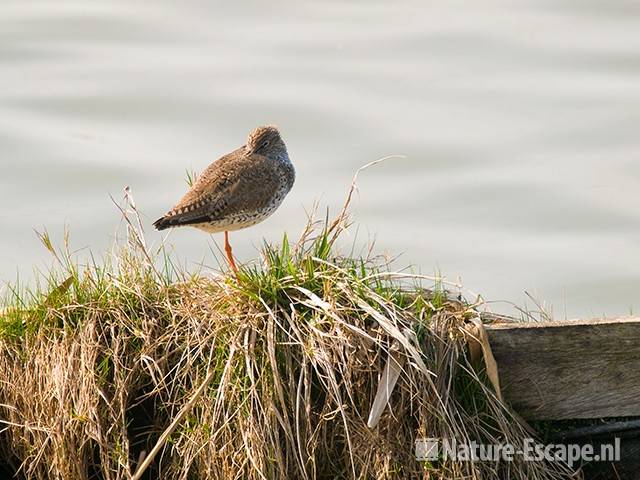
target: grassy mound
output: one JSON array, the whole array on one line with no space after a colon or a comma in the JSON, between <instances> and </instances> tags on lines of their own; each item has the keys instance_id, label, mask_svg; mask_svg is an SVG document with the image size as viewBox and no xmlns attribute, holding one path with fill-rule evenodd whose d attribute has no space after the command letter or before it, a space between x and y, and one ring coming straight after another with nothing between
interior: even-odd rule
<instances>
[{"instance_id":1,"label":"grassy mound","mask_svg":"<svg viewBox=\"0 0 640 480\"><path fill-rule=\"evenodd\" d=\"M190 275L174 266L163 248L154 254L145 245L136 217L126 212L128 243L105 261L79 267L70 254L55 251L46 235L42 239L60 263L40 290L12 289L0 315L0 455L8 468L24 479L280 479L490 478L531 479L568 478L562 465L517 460L511 463L434 461L416 462L413 443L417 437L455 438L460 441L509 442L517 445L530 435L494 394L482 371L469 359L466 325L479 314L475 306L449 297L440 284L409 275L394 274L374 258L344 258L335 253L335 242L345 225L344 215L325 225L310 224L298 242L264 247L262 264L242 269L237 279L229 275ZM369 428L366 423L384 367L390 355L404 359L399 382L377 427Z\"/></svg>"}]
</instances>

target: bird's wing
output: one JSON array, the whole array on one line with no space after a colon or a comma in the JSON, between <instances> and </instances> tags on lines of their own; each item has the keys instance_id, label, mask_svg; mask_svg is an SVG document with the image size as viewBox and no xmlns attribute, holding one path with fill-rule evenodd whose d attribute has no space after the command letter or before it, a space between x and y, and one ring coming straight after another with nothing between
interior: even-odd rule
<instances>
[{"instance_id":1,"label":"bird's wing","mask_svg":"<svg viewBox=\"0 0 640 480\"><path fill-rule=\"evenodd\" d=\"M243 156L241 148L221 158L206 169L191 188L170 212L153 224L159 229L198 224L219 220L231 215L260 210L269 203L274 192L273 186L278 180L277 168L273 165L274 160L254 154L250 157Z\"/></svg>"}]
</instances>

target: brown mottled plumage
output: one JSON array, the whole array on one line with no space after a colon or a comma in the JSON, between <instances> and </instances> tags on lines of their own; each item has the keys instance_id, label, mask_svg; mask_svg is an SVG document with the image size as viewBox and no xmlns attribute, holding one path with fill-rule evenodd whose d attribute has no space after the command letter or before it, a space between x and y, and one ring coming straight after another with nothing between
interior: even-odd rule
<instances>
[{"instance_id":1,"label":"brown mottled plumage","mask_svg":"<svg viewBox=\"0 0 640 480\"><path fill-rule=\"evenodd\" d=\"M271 125L257 128L249 134L245 145L213 162L198 178L194 185L168 213L153 223L158 230L182 226L193 226L210 233L225 231L225 248L233 269L236 270L228 240L227 232L251 226L265 219L275 211L291 188L295 179L295 170L289 158L286 147L277 129Z\"/></svg>"}]
</instances>

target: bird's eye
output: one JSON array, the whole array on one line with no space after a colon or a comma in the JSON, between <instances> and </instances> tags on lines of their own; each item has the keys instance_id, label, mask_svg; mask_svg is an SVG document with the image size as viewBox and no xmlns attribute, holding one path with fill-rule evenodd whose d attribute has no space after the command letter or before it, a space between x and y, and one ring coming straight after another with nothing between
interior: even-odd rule
<instances>
[{"instance_id":1,"label":"bird's eye","mask_svg":"<svg viewBox=\"0 0 640 480\"><path fill-rule=\"evenodd\" d=\"M269 140L265 140L261 145L261 149L265 148L269 145L270 141Z\"/></svg>"}]
</instances>

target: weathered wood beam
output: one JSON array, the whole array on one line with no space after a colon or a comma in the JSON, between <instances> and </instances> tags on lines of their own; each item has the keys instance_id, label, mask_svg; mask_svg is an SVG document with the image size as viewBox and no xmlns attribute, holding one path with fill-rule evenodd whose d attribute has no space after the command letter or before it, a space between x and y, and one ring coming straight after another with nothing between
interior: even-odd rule
<instances>
[{"instance_id":1,"label":"weathered wood beam","mask_svg":"<svg viewBox=\"0 0 640 480\"><path fill-rule=\"evenodd\" d=\"M546 322L496 322L485 327L497 366L503 395L513 408L525 418L534 419L560 419L640 416L640 317L626 318Z\"/></svg>"}]
</instances>

